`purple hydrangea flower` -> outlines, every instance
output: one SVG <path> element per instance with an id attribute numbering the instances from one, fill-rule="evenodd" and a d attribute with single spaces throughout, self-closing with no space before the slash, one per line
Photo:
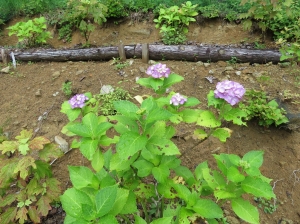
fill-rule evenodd
<path id="1" fill-rule="evenodd" d="M 242 85 L 236 82 L 232 81 L 224 80 L 226 81 L 218 82 L 216 86 L 216 91 L 215 89 L 214 94 L 215 98 L 219 98 L 223 99 L 232 105 L 232 106 L 238 103 L 242 98 L 245 93 L 246 90 L 245 89 Z"/>
<path id="2" fill-rule="evenodd" d="M 183 96 L 178 93 L 174 94 L 171 98 L 170 103 L 171 104 L 175 106 L 181 105 L 185 103 L 187 100 L 187 98 Z"/>
<path id="3" fill-rule="evenodd" d="M 153 65 L 148 68 L 146 72 L 146 74 L 147 74 L 153 77 L 154 78 L 159 78 L 166 77 L 166 78 L 168 77 L 170 73 L 170 70 L 167 66 L 166 68 L 166 64 L 163 64 L 160 63 Z"/>
<path id="4" fill-rule="evenodd" d="M 74 96 L 68 101 L 72 108 L 72 109 L 77 108 L 83 108 L 85 104 L 84 104 L 87 99 L 88 101 L 88 97 L 87 97 L 83 94 L 77 94 Z"/>

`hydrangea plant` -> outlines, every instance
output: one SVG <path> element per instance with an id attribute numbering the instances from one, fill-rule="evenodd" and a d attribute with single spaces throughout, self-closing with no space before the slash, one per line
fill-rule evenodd
<path id="1" fill-rule="evenodd" d="M 170 69 L 165 65 L 167 64 L 163 64 L 159 63 L 154 65 L 153 65 L 148 68 L 146 72 L 146 74 L 147 74 L 153 77 L 154 78 L 166 78 L 168 77 L 170 73 Z"/>
<path id="2" fill-rule="evenodd" d="M 183 105 L 187 100 L 187 98 L 183 96 L 178 93 L 174 94 L 171 98 L 170 103 L 171 104 L 175 106 Z"/>
<path id="3" fill-rule="evenodd" d="M 83 108 L 85 104 L 85 100 L 86 102 L 89 98 L 83 94 L 76 94 L 76 95 L 72 97 L 69 101 L 70 106 L 71 104 L 72 109 L 77 108 Z"/>

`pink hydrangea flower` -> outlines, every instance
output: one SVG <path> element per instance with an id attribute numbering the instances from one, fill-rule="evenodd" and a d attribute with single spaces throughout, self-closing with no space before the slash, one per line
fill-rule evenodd
<path id="1" fill-rule="evenodd" d="M 85 104 L 84 104 L 87 99 L 88 101 L 88 97 L 87 97 L 83 94 L 78 94 L 74 96 L 68 101 L 71 106 L 72 109 L 77 108 L 83 108 Z"/>
<path id="2" fill-rule="evenodd" d="M 175 106 L 181 105 L 185 103 L 187 100 L 187 98 L 183 96 L 178 93 L 174 94 L 171 98 L 170 103 L 171 104 Z"/>
<path id="3" fill-rule="evenodd" d="M 170 69 L 165 65 L 167 64 L 163 64 L 159 63 L 154 65 L 153 65 L 148 68 L 146 72 L 146 74 L 150 75 L 151 76 L 154 78 L 159 78 L 166 77 L 166 78 L 168 77 L 170 73 Z"/>
<path id="4" fill-rule="evenodd" d="M 219 98 L 223 99 L 233 106 L 234 105 L 238 103 L 242 98 L 245 93 L 246 90 L 245 89 L 242 85 L 238 83 L 233 81 L 225 80 L 226 81 L 218 82 L 216 86 L 216 91 L 215 89 L 214 94 L 215 98 Z"/>

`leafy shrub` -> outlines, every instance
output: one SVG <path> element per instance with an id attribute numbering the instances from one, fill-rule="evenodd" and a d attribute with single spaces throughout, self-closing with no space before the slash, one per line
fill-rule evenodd
<path id="1" fill-rule="evenodd" d="M 188 32 L 188 27 L 190 22 L 196 21 L 194 17 L 198 14 L 195 9 L 197 6 L 188 1 L 184 4 L 182 4 L 180 8 L 177 6 L 173 6 L 169 8 L 160 8 L 159 15 L 158 19 L 153 19 L 156 24 L 156 28 L 160 28 L 160 33 L 162 33 L 164 44 L 177 44 L 182 43 L 186 40 L 186 35 Z"/>
<path id="2" fill-rule="evenodd" d="M 125 5 L 124 0 L 100 0 L 100 2 L 108 8 L 107 13 L 107 18 L 118 18 L 128 16 L 128 13 L 126 9 L 125 11 Z"/>
<path id="3" fill-rule="evenodd" d="M 103 106 L 89 93 L 82 95 L 78 100 L 78 107 L 73 109 L 68 101 L 62 104 L 62 112 L 67 115 L 69 122 L 62 130 L 67 135 L 80 137 L 80 141 L 74 140 L 72 144 L 72 148 L 78 148 L 81 152 L 91 163 L 91 168 L 84 166 L 68 166 L 73 187 L 66 190 L 61 197 L 62 205 L 67 214 L 65 219 L 65 223 L 88 223 L 92 222 L 117 223 L 122 219 L 129 223 L 190 223 L 199 218 L 204 218 L 210 223 L 214 223 L 223 218 L 223 212 L 219 204 L 229 201 L 233 210 L 237 216 L 250 223 L 259 224 L 259 214 L 257 208 L 242 197 L 247 194 L 268 199 L 275 198 L 269 179 L 263 176 L 259 169 L 263 162 L 263 151 L 250 151 L 242 157 L 231 154 L 213 155 L 219 168 L 215 171 L 209 167 L 207 162 L 202 162 L 193 170 L 181 165 L 180 151 L 171 139 L 176 131 L 174 126 L 182 122 L 195 124 L 204 128 L 195 130 L 194 135 L 195 139 L 203 140 L 212 135 L 224 142 L 230 136 L 231 130 L 221 127 L 223 119 L 241 125 L 245 124 L 241 120 L 247 115 L 241 109 L 232 107 L 236 102 L 231 102 L 229 97 L 222 98 L 221 92 L 216 99 L 212 90 L 208 96 L 208 105 L 218 109 L 218 115 L 209 110 L 191 109 L 200 103 L 198 99 L 171 92 L 165 97 L 166 89 L 183 80 L 182 76 L 170 72 L 166 65 L 158 64 L 148 68 L 146 73 L 152 77 L 140 78 L 137 82 L 141 85 L 154 90 L 156 96 L 136 96 L 139 106 L 127 100 L 113 102 L 116 115 L 106 117 L 97 115 L 98 107 Z M 236 96 L 240 101 L 244 89 L 241 85 L 235 84 L 226 87 L 230 94 L 240 93 Z M 111 128 L 117 135 L 112 138 L 106 134 Z M 217 200 L 207 198 L 209 194 Z M 114 149 L 104 149 L 112 145 Z M 205 128 L 211 129 L 206 133 Z"/>
<path id="4" fill-rule="evenodd" d="M 36 46 L 46 43 L 47 39 L 49 39 L 51 36 L 49 31 L 45 31 L 47 30 L 46 21 L 44 17 L 39 17 L 41 18 L 36 18 L 32 20 L 28 20 L 27 22 L 19 22 L 14 25 L 9 27 L 9 36 L 13 35 L 17 35 L 19 43 L 24 44 L 24 45 L 29 47 Z"/>
<path id="5" fill-rule="evenodd" d="M 60 149 L 46 138 L 42 136 L 33 138 L 32 131 L 22 130 L 19 136 L 16 136 L 15 141 L 4 140 L 0 145 L 0 149 L 1 153 L 0 158 L 0 205 L 1 211 L 0 220 L 1 224 L 17 223 L 23 223 L 28 220 L 30 220 L 35 223 L 40 223 L 40 217 L 46 216 L 51 208 L 51 203 L 59 200 L 59 196 L 61 193 L 60 184 L 58 180 L 52 177 L 51 167 L 48 162 L 49 162 L 51 158 L 59 158 L 62 154 Z"/>

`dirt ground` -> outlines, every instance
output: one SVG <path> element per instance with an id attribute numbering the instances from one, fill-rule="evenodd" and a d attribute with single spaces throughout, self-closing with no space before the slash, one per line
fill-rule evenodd
<path id="1" fill-rule="evenodd" d="M 66 116 L 60 112 L 60 107 L 63 102 L 68 99 L 61 90 L 63 83 L 68 80 L 72 82 L 72 91 L 78 93 L 91 92 L 95 94 L 99 92 L 102 85 L 110 85 L 123 88 L 129 91 L 132 96 L 141 95 L 147 91 L 135 83 L 136 77 L 146 77 L 145 70 L 150 66 L 137 59 L 128 59 L 132 64 L 121 70 L 124 72 L 117 71 L 111 61 L 107 62 L 45 62 L 31 63 L 19 62 L 16 70 L 11 69 L 10 74 L 0 74 L 0 125 L 13 139 L 23 128 L 37 130 L 37 135 L 43 135 L 54 141 L 54 136 L 58 135 L 70 141 L 67 137 L 60 133 L 61 129 L 67 122 Z M 176 135 L 183 138 L 173 139 L 183 153 L 182 160 L 184 164 L 192 168 L 202 161 L 207 160 L 213 165 L 212 153 L 234 153 L 241 156 L 251 150 L 265 150 L 264 161 L 262 168 L 262 173 L 273 180 L 272 183 L 277 199 L 278 209 L 272 214 L 267 214 L 260 208 L 260 222 L 265 224 L 278 223 L 300 223 L 300 133 L 296 122 L 292 130 L 288 130 L 284 127 L 275 127 L 265 128 L 258 125 L 257 121 L 254 120 L 248 123 L 248 128 L 225 123 L 233 132 L 231 138 L 225 143 L 220 143 L 217 139 L 210 138 L 200 144 L 191 138 L 192 128 L 188 126 L 184 126 L 177 129 Z M 172 61 L 159 61 L 166 64 L 174 72 L 183 76 L 185 80 L 179 84 L 175 85 L 173 90 L 187 96 L 197 97 L 202 103 L 201 107 L 206 108 L 206 96 L 209 91 L 214 89 L 217 82 L 221 80 L 228 79 L 242 83 L 246 88 L 266 91 L 271 98 L 281 98 L 286 90 L 293 94 L 299 93 L 299 84 L 300 72 L 298 67 L 290 67 L 284 68 L 279 65 L 268 64 L 254 65 L 247 63 L 230 65 L 226 62 L 212 63 L 206 67 L 196 62 Z M 133 23 L 127 20 L 117 25 L 110 23 L 105 27 L 99 27 L 91 34 L 91 43 L 98 46 L 116 45 L 121 42 L 125 44 L 140 43 L 154 43 L 160 41 L 159 32 L 155 28 L 153 23 L 141 22 Z M 192 24 L 188 36 L 189 41 L 200 43 L 235 44 L 260 42 L 260 34 L 252 34 L 243 30 L 241 25 L 229 24 L 223 21 L 218 20 L 201 24 Z M 67 169 L 67 165 L 87 165 L 86 161 L 78 150 L 73 150 L 53 164 L 54 174 L 61 182 L 64 190 L 71 186 Z M 56 48 L 69 48 L 84 42 L 79 33 L 75 33 L 71 43 L 65 43 L 61 40 L 57 40 L 57 32 L 53 29 L 54 38 L 49 41 L 50 45 Z M 15 37 L 7 37 L 7 30 L 3 30 L 0 42 L 0 46 L 13 45 L 18 41 Z M 244 223 L 236 217 L 225 204 L 226 215 L 229 223 Z M 45 223 L 62 223 L 63 212 L 59 212 Z M 46 112 L 47 118 L 40 123 L 37 119 Z M 275 45 L 269 37 L 265 45 L 271 47 Z M 204 78 L 211 75 L 215 78 L 213 84 Z M 6 66 L 0 63 L 1 68 Z M 17 21 L 12 21 L 9 25 Z M 255 203 L 251 197 L 250 200 Z"/>

